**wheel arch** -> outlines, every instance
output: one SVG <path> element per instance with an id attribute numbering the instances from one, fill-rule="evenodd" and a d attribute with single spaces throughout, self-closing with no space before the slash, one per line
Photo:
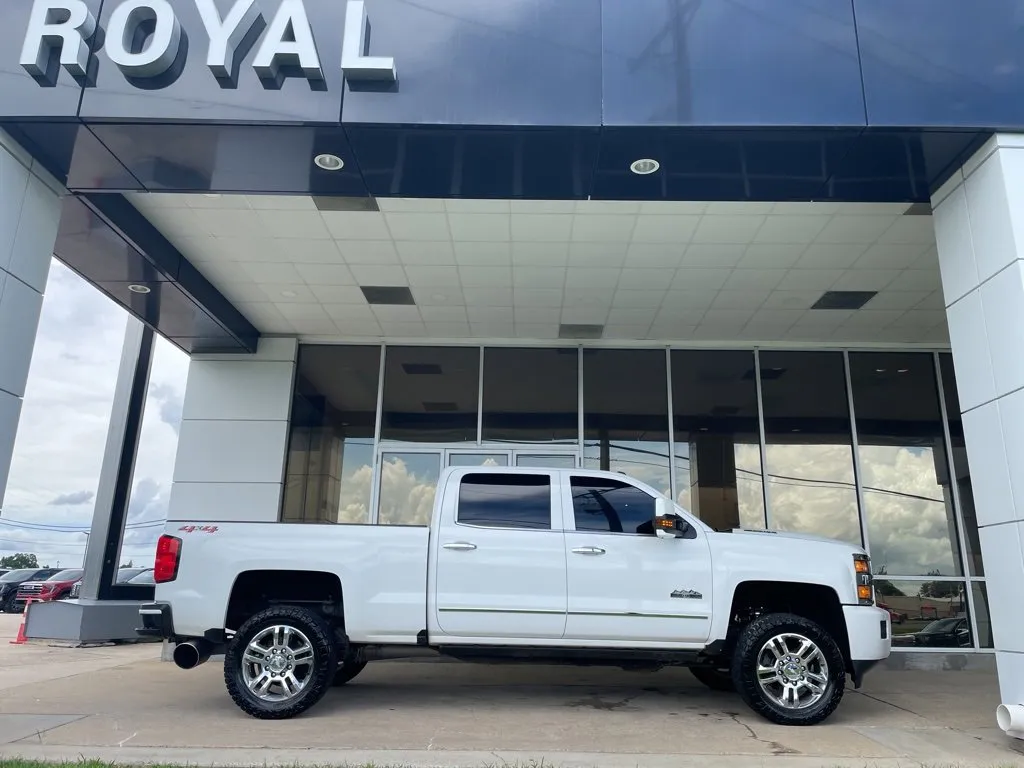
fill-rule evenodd
<path id="1" fill-rule="evenodd" d="M 231 587 L 224 619 L 224 627 L 228 630 L 236 630 L 251 616 L 266 608 L 278 605 L 294 605 L 310 608 L 339 626 L 344 627 L 344 597 L 340 576 L 328 571 L 312 570 L 253 569 L 241 572 L 237 575 Z"/>

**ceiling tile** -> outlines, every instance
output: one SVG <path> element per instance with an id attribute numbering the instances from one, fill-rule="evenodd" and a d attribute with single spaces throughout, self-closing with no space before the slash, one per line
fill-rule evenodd
<path id="1" fill-rule="evenodd" d="M 894 280 L 889 284 L 888 289 L 896 291 L 935 290 L 941 289 L 941 276 L 938 270 L 925 270 L 909 269 L 904 271 Z"/>
<path id="2" fill-rule="evenodd" d="M 756 243 L 749 245 L 737 266 L 743 268 L 782 269 L 792 267 L 799 259 L 803 251 L 803 246 L 787 244 L 775 244 Z"/>
<path id="3" fill-rule="evenodd" d="M 621 324 L 610 322 L 604 327 L 602 338 L 612 340 L 642 340 L 646 339 L 650 327 L 650 323 L 642 324 Z"/>
<path id="4" fill-rule="evenodd" d="M 297 264 L 296 269 L 304 281 L 310 285 L 355 285 L 355 279 L 351 272 L 346 266 L 342 265 Z"/>
<path id="5" fill-rule="evenodd" d="M 549 323 L 558 324 L 560 321 L 562 310 L 561 306 L 522 306 L 518 305 L 513 308 L 515 323 Z"/>
<path id="6" fill-rule="evenodd" d="M 803 325 L 810 325 L 820 327 L 836 328 L 841 325 L 853 315 L 856 310 L 820 310 L 810 309 L 799 319 L 798 324 Z"/>
<path id="7" fill-rule="evenodd" d="M 321 240 L 333 239 L 318 211 L 284 210 L 262 210 L 258 215 L 266 231 L 274 238 L 299 238 Z"/>
<path id="8" fill-rule="evenodd" d="M 368 306 L 361 290 L 356 286 L 345 286 L 320 285 L 309 287 L 318 302 L 324 304 L 353 304 L 363 306 Z"/>
<path id="9" fill-rule="evenodd" d="M 600 243 L 613 242 L 628 242 L 632 236 L 637 217 L 622 215 L 604 215 L 600 216 L 576 216 L 573 223 L 572 238 L 573 242 L 596 242 Z"/>
<path id="10" fill-rule="evenodd" d="M 569 245 L 565 243 L 523 243 L 517 242 L 512 244 L 511 259 L 514 266 L 564 266 L 568 264 L 569 258 Z"/>
<path id="11" fill-rule="evenodd" d="M 561 307 L 563 294 L 562 288 L 528 288 L 516 286 L 513 291 L 513 301 L 516 306 L 531 307 Z"/>
<path id="12" fill-rule="evenodd" d="M 258 285 L 268 297 L 277 304 L 290 303 L 315 303 L 317 300 L 310 287 L 304 285 L 286 284 L 268 284 L 264 283 Z"/>
<path id="13" fill-rule="evenodd" d="M 618 283 L 622 270 L 615 268 L 585 268 L 570 266 L 567 271 L 566 287 L 575 289 L 593 287 L 614 288 Z"/>
<path id="14" fill-rule="evenodd" d="M 701 216 L 685 216 L 641 215 L 637 218 L 631 242 L 638 243 L 683 243 L 689 241 L 694 235 L 701 220 Z"/>
<path id="15" fill-rule="evenodd" d="M 932 216 L 900 216 L 879 238 L 879 243 L 935 245 L 935 239 L 934 220 Z"/>
<path id="16" fill-rule="evenodd" d="M 465 242 L 455 242 L 454 247 L 456 263 L 462 266 L 488 266 L 493 267 L 511 265 L 511 246 L 507 243 Z"/>
<path id="17" fill-rule="evenodd" d="M 393 212 L 382 215 L 385 221 L 391 237 L 395 240 L 412 241 L 447 241 L 451 239 L 446 216 L 438 213 L 425 213 Z"/>
<path id="18" fill-rule="evenodd" d="M 559 334 L 559 323 L 516 323 L 514 332 L 517 338 L 542 340 L 557 339 Z"/>
<path id="19" fill-rule="evenodd" d="M 339 331 L 337 325 L 329 319 L 320 319 L 310 318 L 310 319 L 289 320 L 295 332 L 301 336 L 325 336 L 332 337 L 337 335 Z"/>
<path id="20" fill-rule="evenodd" d="M 744 257 L 747 247 L 742 244 L 692 244 L 687 247 L 680 265 L 686 267 L 736 267 Z"/>
<path id="21" fill-rule="evenodd" d="M 256 210 L 280 210 L 317 211 L 316 205 L 310 196 L 302 195 L 293 195 L 251 194 L 246 196 L 248 206 Z"/>
<path id="22" fill-rule="evenodd" d="M 625 268 L 621 274 L 618 284 L 619 290 L 659 289 L 663 291 L 671 284 L 676 270 L 667 268 L 655 269 Z"/>
<path id="23" fill-rule="evenodd" d="M 322 304 L 324 310 L 328 316 L 337 322 L 348 321 L 377 322 L 370 306 L 364 302 L 361 304 L 343 303 L 339 304 L 333 303 L 326 303 Z"/>
<path id="24" fill-rule="evenodd" d="M 844 274 L 844 270 L 838 269 L 790 269 L 776 288 L 780 290 L 815 291 L 821 292 L 829 288 Z"/>
<path id="25" fill-rule="evenodd" d="M 507 242 L 511 239 L 509 214 L 464 214 L 448 213 L 448 222 L 453 240 L 459 242 Z"/>
<path id="26" fill-rule="evenodd" d="M 382 264 L 398 265 L 400 262 L 394 244 L 390 241 L 384 241 L 361 240 L 359 241 L 336 241 L 344 260 L 349 264 L 377 265 Z"/>
<path id="27" fill-rule="evenodd" d="M 332 322 L 321 305 L 316 303 L 283 303 L 275 302 L 278 309 L 285 318 L 294 324 L 298 321 L 303 321 L 314 320 L 323 323 Z"/>
<path id="28" fill-rule="evenodd" d="M 882 328 L 892 323 L 904 313 L 904 311 L 898 310 L 879 310 L 865 308 L 854 312 L 852 316 L 844 322 L 843 327 L 872 328 Z"/>
<path id="29" fill-rule="evenodd" d="M 768 309 L 762 308 L 753 314 L 751 320 L 751 324 L 767 327 L 782 328 L 787 329 L 799 321 L 806 310 L 786 309 Z"/>
<path id="30" fill-rule="evenodd" d="M 209 193 L 180 194 L 172 193 L 162 193 L 161 197 L 168 200 L 175 197 L 181 198 L 177 202 L 194 209 L 244 210 L 250 207 L 248 200 L 244 195 Z"/>
<path id="31" fill-rule="evenodd" d="M 682 310 L 675 308 L 670 311 L 664 308 L 656 315 L 655 324 L 657 326 L 671 325 L 698 326 L 702 321 L 707 311 L 706 309 L 698 309 Z"/>
<path id="32" fill-rule="evenodd" d="M 670 291 L 717 290 L 721 288 L 732 273 L 732 269 L 720 268 L 715 269 L 682 267 L 676 271 L 676 274 L 670 286 Z"/>
<path id="33" fill-rule="evenodd" d="M 946 314 L 944 310 L 933 310 L 915 309 L 902 314 L 900 317 L 893 321 L 893 325 L 904 328 L 929 328 L 947 323 Z"/>
<path id="34" fill-rule="evenodd" d="M 384 336 L 394 338 L 415 338 L 422 337 L 427 335 L 426 327 L 422 322 L 418 323 L 406 322 L 391 322 L 380 324 Z"/>
<path id="35" fill-rule="evenodd" d="M 755 216 L 767 214 L 771 212 L 775 204 L 768 202 L 723 201 L 709 203 L 705 211 L 706 215 L 751 216 Z"/>
<path id="36" fill-rule="evenodd" d="M 782 269 L 747 269 L 737 268 L 724 283 L 723 290 L 760 290 L 769 291 L 777 286 L 787 272 Z"/>
<path id="37" fill-rule="evenodd" d="M 838 244 L 816 243 L 808 247 L 796 263 L 795 267 L 812 269 L 851 268 L 856 262 L 869 248 L 869 244 Z"/>
<path id="38" fill-rule="evenodd" d="M 831 290 L 842 291 L 881 291 L 890 285 L 901 273 L 897 270 L 848 270 L 831 286 Z"/>
<path id="39" fill-rule="evenodd" d="M 510 267 L 493 267 L 459 266 L 458 271 L 463 288 L 476 287 L 482 287 L 489 288 L 510 286 L 512 282 L 512 271 Z"/>
<path id="40" fill-rule="evenodd" d="M 834 330 L 831 326 L 825 327 L 809 325 L 798 325 L 793 326 L 786 331 L 784 337 L 786 340 L 799 341 L 826 341 L 830 339 Z"/>
<path id="41" fill-rule="evenodd" d="M 840 211 L 843 205 L 842 203 L 811 202 L 781 202 L 775 203 L 771 211 L 772 214 L 780 215 L 809 216 L 807 215 L 824 216 L 831 216 Z"/>
<path id="42" fill-rule="evenodd" d="M 763 309 L 797 309 L 805 311 L 821 298 L 822 290 L 803 291 L 797 290 L 773 290 L 762 306 Z"/>
<path id="43" fill-rule="evenodd" d="M 497 288 L 473 287 L 463 287 L 464 304 L 468 307 L 512 307 L 513 292 L 511 287 Z"/>
<path id="44" fill-rule="evenodd" d="M 193 212 L 199 230 L 219 237 L 269 237 L 270 234 L 263 225 L 259 215 L 255 211 L 247 210 L 198 210 Z"/>
<path id="45" fill-rule="evenodd" d="M 639 213 L 647 215 L 701 215 L 706 211 L 708 204 L 704 202 L 672 201 L 646 201 L 641 203 Z"/>
<path id="46" fill-rule="evenodd" d="M 463 339 L 471 336 L 471 330 L 468 322 L 426 322 L 427 334 L 434 338 Z"/>
<path id="47" fill-rule="evenodd" d="M 513 268 L 513 283 L 515 287 L 547 289 L 556 288 L 560 292 L 565 283 L 566 271 L 565 267 L 531 267 L 527 268 Z"/>
<path id="48" fill-rule="evenodd" d="M 915 269 L 939 269 L 939 264 L 937 248 L 933 246 L 925 251 L 911 267 Z"/>
<path id="49" fill-rule="evenodd" d="M 240 267 L 249 278 L 257 283 L 288 284 L 303 285 L 304 281 L 294 265 L 285 263 L 241 263 Z"/>
<path id="50" fill-rule="evenodd" d="M 391 236 L 382 213 L 370 211 L 346 212 L 335 212 L 331 211 L 320 214 L 331 235 L 338 240 L 389 240 Z"/>
<path id="51" fill-rule="evenodd" d="M 263 333 L 277 332 L 288 323 L 275 305 L 269 302 L 237 302 L 236 305 L 240 312 Z"/>
<path id="52" fill-rule="evenodd" d="M 374 315 L 384 329 L 390 323 L 420 323 L 422 320 L 419 307 L 415 306 L 401 305 L 371 305 L 371 309 Z"/>
<path id="53" fill-rule="evenodd" d="M 405 198 L 378 197 L 376 201 L 381 212 L 387 213 L 396 212 L 410 212 L 417 213 L 432 212 L 445 213 L 444 199 Z"/>
<path id="54" fill-rule="evenodd" d="M 897 216 L 869 215 L 844 215 L 840 213 L 832 218 L 816 239 L 819 243 L 844 244 L 870 244 L 879 238 L 896 220 Z"/>
<path id="55" fill-rule="evenodd" d="M 607 323 L 609 326 L 616 325 L 635 325 L 650 326 L 658 315 L 658 306 L 638 308 L 622 308 L 613 306 L 607 318 Z"/>
<path id="56" fill-rule="evenodd" d="M 421 306 L 419 311 L 423 320 L 428 323 L 436 322 L 457 323 L 468 323 L 468 319 L 466 308 L 462 306 Z"/>
<path id="57" fill-rule="evenodd" d="M 359 285 L 366 286 L 403 286 L 409 285 L 402 266 L 376 265 L 365 265 L 357 264 L 350 267 Z"/>
<path id="58" fill-rule="evenodd" d="M 459 274 L 457 268 L 452 266 L 405 266 L 405 273 L 411 286 L 459 286 Z"/>
<path id="59" fill-rule="evenodd" d="M 382 331 L 379 324 L 376 320 L 364 321 L 356 321 L 338 320 L 334 322 L 338 329 L 339 333 L 343 336 L 348 337 L 379 337 L 383 335 Z"/>
<path id="60" fill-rule="evenodd" d="M 468 319 L 471 325 L 484 322 L 493 323 L 503 323 L 512 324 L 514 321 L 514 312 L 511 306 L 471 306 L 467 308 Z"/>
<path id="61" fill-rule="evenodd" d="M 571 214 L 575 211 L 576 205 L 576 201 L 570 200 L 556 200 L 552 201 L 538 200 L 511 200 L 511 211 L 513 215 L 520 214 Z"/>
<path id="62" fill-rule="evenodd" d="M 564 214 L 518 214 L 511 217 L 511 236 L 513 241 L 528 242 L 568 242 L 571 238 L 573 222 L 573 216 Z"/>
<path id="63" fill-rule="evenodd" d="M 466 213 L 475 214 L 479 213 L 488 214 L 494 213 L 501 214 L 509 214 L 511 209 L 510 200 L 492 199 L 460 199 L 448 199 L 443 202 L 448 213 Z"/>
<path id="64" fill-rule="evenodd" d="M 562 324 L 602 325 L 606 323 L 610 310 L 608 306 L 604 305 L 596 305 L 592 306 L 568 306 L 563 308 L 561 320 Z"/>
<path id="65" fill-rule="evenodd" d="M 856 269 L 901 269 L 908 268 L 920 258 L 927 247 L 919 244 L 874 244 L 852 266 Z M 934 268 L 938 271 L 938 264 Z"/>
<path id="66" fill-rule="evenodd" d="M 924 309 L 945 309 L 946 307 L 943 292 L 939 289 L 928 294 L 917 307 Z"/>
<path id="67" fill-rule="evenodd" d="M 217 258 L 213 248 L 220 240 L 209 235 L 199 234 L 193 236 L 181 235 L 167 236 L 169 241 L 190 261 L 194 263 L 199 263 Z M 228 259 L 235 260 L 235 256 L 232 252 Z"/>
<path id="68" fill-rule="evenodd" d="M 847 215 L 874 216 L 888 216 L 895 218 L 902 216 L 909 206 L 909 203 L 842 203 L 839 213 Z"/>
<path id="69" fill-rule="evenodd" d="M 394 244 L 396 248 L 401 262 L 407 265 L 428 265 L 435 266 L 454 265 L 456 261 L 452 244 L 446 241 L 430 241 L 426 242 L 410 241 L 396 241 Z"/>
<path id="70" fill-rule="evenodd" d="M 647 309 L 654 313 L 662 306 L 666 293 L 665 289 L 624 289 L 620 286 L 612 296 L 612 307 L 626 309 Z"/>
<path id="71" fill-rule="evenodd" d="M 195 265 L 198 270 L 208 279 L 216 284 L 227 283 L 251 283 L 255 282 L 245 269 L 245 265 L 237 262 L 222 261 L 224 262 L 202 262 Z"/>
<path id="72" fill-rule="evenodd" d="M 702 319 L 700 325 L 709 327 L 712 326 L 724 329 L 740 329 L 749 323 L 753 313 L 751 311 L 740 309 L 713 309 L 707 311 Z"/>
<path id="73" fill-rule="evenodd" d="M 328 240 L 292 239 L 285 241 L 266 241 L 267 249 L 273 251 L 275 255 L 275 260 L 283 260 L 295 263 L 320 264 L 343 264 L 343 257 L 336 242 Z"/>
<path id="74" fill-rule="evenodd" d="M 466 300 L 462 290 L 458 287 L 447 286 L 443 288 L 437 287 L 419 287 L 413 286 L 411 290 L 417 305 L 421 307 L 433 306 L 446 307 L 465 307 Z"/>
<path id="75" fill-rule="evenodd" d="M 767 299 L 770 293 L 767 289 L 762 291 L 752 290 L 721 290 L 715 298 L 712 304 L 712 310 L 740 310 L 748 312 L 752 312 L 761 306 Z"/>
<path id="76" fill-rule="evenodd" d="M 778 243 L 795 244 L 812 243 L 830 221 L 826 216 L 807 215 L 791 215 L 785 216 L 771 215 L 766 218 L 764 225 L 757 232 L 755 242 L 762 243 Z"/>
<path id="77" fill-rule="evenodd" d="M 664 311 L 678 308 L 682 311 L 698 309 L 705 310 L 711 306 L 717 294 L 717 288 L 708 290 L 670 291 L 664 295 L 662 305 Z"/>
<path id="78" fill-rule="evenodd" d="M 625 243 L 596 243 L 572 243 L 569 247 L 568 264 L 572 267 L 619 267 L 623 265 L 626 259 L 627 247 Z"/>
<path id="79" fill-rule="evenodd" d="M 614 287 L 589 287 L 575 288 L 566 286 L 563 296 L 563 306 L 570 307 L 585 307 L 589 305 L 611 306 L 615 292 Z"/>
<path id="80" fill-rule="evenodd" d="M 684 340 L 694 338 L 698 338 L 699 326 L 689 326 L 673 324 L 665 325 L 654 324 L 649 332 L 648 339 Z"/>
<path id="81" fill-rule="evenodd" d="M 489 321 L 482 321 L 470 324 L 472 336 L 475 338 L 509 338 L 513 337 L 515 333 L 515 329 L 512 323 Z"/>
<path id="82" fill-rule="evenodd" d="M 864 309 L 869 310 L 900 310 L 905 311 L 920 305 L 930 294 L 926 291 L 895 291 L 887 289 L 879 293 L 867 302 Z"/>
<path id="83" fill-rule="evenodd" d="M 680 266 L 685 249 L 685 245 L 669 243 L 656 244 L 635 242 L 628 247 L 625 259 L 624 266 L 629 267 L 652 268 L 670 268 L 674 269 Z"/>
<path id="84" fill-rule="evenodd" d="M 641 203 L 632 201 L 586 200 L 576 202 L 576 213 L 582 215 L 606 216 L 611 215 L 634 215 L 640 213 Z"/>
<path id="85" fill-rule="evenodd" d="M 233 303 L 246 302 L 265 302 L 270 301 L 273 297 L 269 296 L 260 286 L 254 283 L 221 283 L 219 287 L 224 296 Z"/>
<path id="86" fill-rule="evenodd" d="M 705 215 L 702 219 L 693 236 L 692 242 L 696 244 L 702 243 L 711 244 L 748 244 L 753 241 L 758 231 L 764 223 L 766 217 L 749 215 L 738 216 L 730 215 Z"/>

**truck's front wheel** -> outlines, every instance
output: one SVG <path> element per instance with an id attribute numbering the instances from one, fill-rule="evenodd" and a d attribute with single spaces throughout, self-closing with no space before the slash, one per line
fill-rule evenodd
<path id="1" fill-rule="evenodd" d="M 258 719 L 286 719 L 302 713 L 320 700 L 330 686 L 338 666 L 338 652 L 331 627 L 321 616 L 305 608 L 278 606 L 258 613 L 245 622 L 229 644 L 225 656 L 225 684 L 233 700 L 243 711 Z"/>
<path id="2" fill-rule="evenodd" d="M 778 613 L 766 615 L 752 621 L 740 633 L 732 661 L 732 675 L 737 689 L 746 703 L 755 711 L 775 723 L 786 725 L 813 725 L 825 720 L 838 706 L 844 693 L 846 672 L 842 654 L 835 640 L 821 627 L 813 621 L 791 614 Z"/>

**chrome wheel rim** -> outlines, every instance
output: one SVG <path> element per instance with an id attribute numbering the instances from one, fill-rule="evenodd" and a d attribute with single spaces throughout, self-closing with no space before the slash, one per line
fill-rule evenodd
<path id="1" fill-rule="evenodd" d="M 772 702 L 778 706 L 790 710 L 801 710 L 814 706 L 824 697 L 829 685 L 829 668 L 823 653 L 816 643 L 801 634 L 785 633 L 774 636 L 763 645 L 757 657 L 757 679 L 762 692 Z"/>
<path id="2" fill-rule="evenodd" d="M 313 676 L 315 657 L 313 648 L 307 636 L 295 627 L 284 625 L 273 625 L 258 632 L 247 645 L 242 659 L 242 674 L 244 683 L 250 692 L 261 700 L 273 703 L 287 701 L 296 697 L 303 691 Z"/>

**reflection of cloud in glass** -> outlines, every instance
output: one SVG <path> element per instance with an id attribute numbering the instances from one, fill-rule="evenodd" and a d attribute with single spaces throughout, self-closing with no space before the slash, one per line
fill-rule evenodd
<path id="1" fill-rule="evenodd" d="M 431 518 L 440 469 L 440 456 L 436 454 L 424 454 L 406 453 L 402 454 L 384 454 L 382 463 L 379 519 L 382 524 L 429 525 Z"/>

